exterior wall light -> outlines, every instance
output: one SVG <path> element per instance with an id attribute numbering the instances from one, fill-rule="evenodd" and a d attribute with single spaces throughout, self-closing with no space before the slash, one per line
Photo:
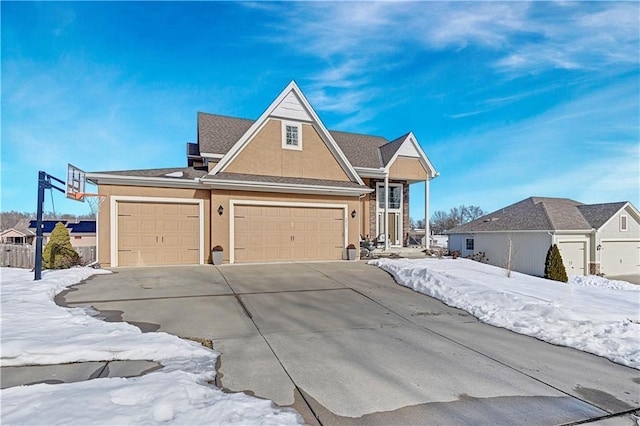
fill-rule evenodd
<path id="1" fill-rule="evenodd" d="M 221 217 L 224 211 L 224 209 L 222 205 L 219 205 L 218 209 L 217 210 L 218 213 Z"/>
<path id="2" fill-rule="evenodd" d="M 351 217 L 354 218 L 356 217 L 356 213 L 357 215 L 355 208 L 351 213 Z"/>

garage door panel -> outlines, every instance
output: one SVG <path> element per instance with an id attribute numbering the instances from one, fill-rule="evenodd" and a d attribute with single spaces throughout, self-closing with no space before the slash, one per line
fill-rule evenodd
<path id="1" fill-rule="evenodd" d="M 200 250 L 199 205 L 195 204 L 131 202 L 118 202 L 118 265 L 125 266 L 189 264 L 199 264 Z"/>
<path id="2" fill-rule="evenodd" d="M 586 242 L 580 241 L 565 241 L 559 243 L 558 247 L 560 251 L 566 271 L 568 275 L 585 275 L 585 256 Z"/>
<path id="3" fill-rule="evenodd" d="M 264 206 L 235 206 L 234 241 L 234 260 L 239 263 L 248 262 L 280 261 L 295 260 L 337 260 L 342 259 L 343 251 L 343 209 L 326 208 Z"/>
<path id="4" fill-rule="evenodd" d="M 601 272 L 607 275 L 617 275 L 636 274 L 640 273 L 640 241 L 602 241 L 601 258 Z"/>

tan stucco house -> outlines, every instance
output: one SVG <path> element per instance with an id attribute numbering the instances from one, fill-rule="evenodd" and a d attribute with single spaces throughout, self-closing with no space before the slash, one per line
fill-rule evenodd
<path id="1" fill-rule="evenodd" d="M 392 141 L 382 137 L 327 130 L 295 82 L 291 82 L 255 121 L 205 113 L 198 113 L 197 143 L 187 143 L 187 167 L 87 173 L 87 179 L 98 185 L 98 192 L 107 196 L 98 216 L 98 261 L 105 266 L 173 265 L 210 263 L 210 249 L 217 245 L 223 246 L 225 262 L 238 263 L 345 259 L 347 244 L 359 245 L 360 238 L 386 235 L 386 246 L 400 246 L 405 243 L 409 229 L 409 184 L 425 181 L 425 217 L 429 211 L 429 182 L 437 173 L 413 134 L 409 132 Z"/>
<path id="2" fill-rule="evenodd" d="M 448 231 L 450 251 L 460 251 L 463 256 L 485 253 L 488 263 L 505 268 L 510 258 L 512 270 L 538 276 L 543 276 L 547 251 L 552 244 L 558 244 L 568 275 L 602 274 L 606 276 L 640 275 L 640 214 L 634 205 L 627 201 L 596 204 L 584 204 L 567 198 L 530 197 Z"/>

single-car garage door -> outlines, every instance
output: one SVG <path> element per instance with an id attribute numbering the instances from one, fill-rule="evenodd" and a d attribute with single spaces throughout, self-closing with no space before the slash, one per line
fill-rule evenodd
<path id="1" fill-rule="evenodd" d="M 640 241 L 602 241 L 602 248 L 600 252 L 601 258 L 601 272 L 606 275 L 616 275 L 635 274 L 640 273 Z"/>
<path id="2" fill-rule="evenodd" d="M 117 210 L 118 216 L 117 248 L 118 266 L 169 265 L 199 264 L 199 205 L 193 204 L 137 202 L 118 202 Z"/>
<path id="3" fill-rule="evenodd" d="M 586 242 L 578 241 L 565 242 L 559 242 L 558 247 L 560 251 L 567 274 L 568 275 L 585 275 L 585 252 Z"/>
<path id="4" fill-rule="evenodd" d="M 234 263 L 309 260 L 342 260 L 344 251 L 344 210 L 339 208 L 293 207 L 236 205 L 234 215 Z"/>

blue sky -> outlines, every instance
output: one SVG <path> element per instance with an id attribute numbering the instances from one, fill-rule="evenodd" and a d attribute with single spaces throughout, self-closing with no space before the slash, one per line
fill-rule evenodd
<path id="1" fill-rule="evenodd" d="M 328 129 L 373 134 L 393 139 L 412 130 L 441 176 L 431 183 L 432 211 L 471 203 L 491 211 L 531 196 L 569 197 L 587 203 L 628 200 L 639 207 L 640 152 L 639 133 L 640 5 L 636 2 L 567 2 L 259 2 L 220 2 L 160 3 L 102 2 L 61 3 L 2 2 L 2 148 L 2 210 L 35 211 L 38 169 L 64 179 L 67 162 L 89 171 L 185 166 L 185 143 L 196 139 L 196 115 L 198 111 L 256 119 L 289 82 L 295 79 Z M 86 213 L 89 207 L 54 194 L 57 212 Z M 411 217 L 423 218 L 423 186 L 412 187 Z M 47 195 L 47 211 L 53 206 Z"/>

